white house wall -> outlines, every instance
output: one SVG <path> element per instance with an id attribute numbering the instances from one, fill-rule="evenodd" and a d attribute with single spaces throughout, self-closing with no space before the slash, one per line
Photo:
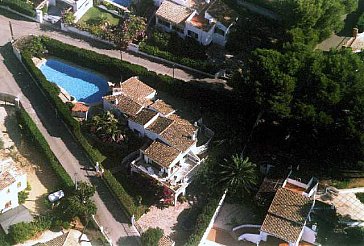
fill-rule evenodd
<path id="1" fill-rule="evenodd" d="M 9 186 L 0 191 L 0 198 L 1 196 L 0 203 L 0 213 L 2 213 L 8 210 L 16 207 L 19 205 L 18 200 L 18 192 L 25 190 L 27 186 L 27 181 L 25 173 L 24 175 L 22 175 L 17 177 L 15 182 Z M 6 209 L 5 208 L 6 203 L 9 203 L 7 202 L 11 202 L 11 206 Z M 17 186 L 20 181 L 21 186 L 17 188 Z"/>
<path id="2" fill-rule="evenodd" d="M 131 130 L 139 132 L 140 135 L 143 136 L 145 135 L 145 130 L 143 126 L 129 119 L 128 120 L 128 126 Z"/>
<path id="3" fill-rule="evenodd" d="M 75 2 L 74 10 L 75 14 L 74 13 L 75 18 L 75 22 L 76 22 L 90 9 L 93 5 L 93 0 L 80 0 Z"/>
<path id="4" fill-rule="evenodd" d="M 187 21 L 186 24 L 186 28 L 185 26 L 186 31 L 185 32 L 187 36 L 188 34 L 188 30 L 189 30 L 198 34 L 198 39 L 196 40 L 202 44 L 202 45 L 206 45 L 210 44 L 212 40 L 212 36 L 214 28 L 212 28 L 208 31 L 210 32 L 206 32 L 200 29 L 195 27 L 189 23 Z"/>

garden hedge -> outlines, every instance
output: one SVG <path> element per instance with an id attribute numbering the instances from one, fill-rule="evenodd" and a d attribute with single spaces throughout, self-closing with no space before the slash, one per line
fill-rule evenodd
<path id="1" fill-rule="evenodd" d="M 173 62 L 178 63 L 191 68 L 198 70 L 203 71 L 207 73 L 214 74 L 218 71 L 217 67 L 210 62 L 205 61 L 201 60 L 197 60 L 185 57 L 178 57 L 167 51 L 160 50 L 158 47 L 149 45 L 147 44 L 140 44 L 139 48 L 140 48 L 141 51 L 151 55 L 159 57 Z"/>
<path id="2" fill-rule="evenodd" d="M 21 108 L 17 112 L 17 118 L 19 123 L 22 127 L 22 131 L 32 140 L 35 145 L 41 152 L 46 158 L 51 167 L 61 182 L 63 188 L 73 187 L 73 183 L 72 179 L 65 170 L 56 157 L 50 148 L 50 147 L 42 134 L 34 122 L 25 110 Z"/>
<path id="3" fill-rule="evenodd" d="M 47 98 L 53 105 L 57 110 L 58 114 L 70 129 L 73 132 L 74 136 L 78 141 L 88 155 L 95 163 L 103 161 L 105 157 L 96 149 L 91 146 L 82 134 L 79 123 L 73 118 L 68 107 L 58 96 L 60 91 L 58 87 L 48 81 L 43 74 L 34 64 L 32 60 L 32 54 L 25 51 L 21 52 L 23 64 L 24 64 L 32 76 L 37 82 L 40 87 L 44 91 Z"/>
<path id="4" fill-rule="evenodd" d="M 96 71 L 114 78 L 120 78 L 121 75 L 124 80 L 133 76 L 138 76 L 144 82 L 157 90 L 165 91 L 171 95 L 180 97 L 192 101 L 196 101 L 202 105 L 209 108 L 213 112 L 218 111 L 228 114 L 226 115 L 236 114 L 236 112 L 241 110 L 241 98 L 233 91 L 222 88 L 222 85 L 215 85 L 204 82 L 192 81 L 186 82 L 163 75 L 159 75 L 152 71 L 148 71 L 145 67 L 133 64 L 88 50 L 69 45 L 53 39 L 47 38 L 42 39 L 50 55 L 71 61 L 82 66 Z"/>
<path id="5" fill-rule="evenodd" d="M 13 10 L 31 17 L 35 17 L 36 13 L 32 5 L 26 1 L 18 0 L 0 0 L 0 5 L 7 6 Z"/>
<path id="6" fill-rule="evenodd" d="M 194 229 L 194 231 L 190 236 L 185 246 L 195 246 L 199 245 L 204 233 L 206 230 L 212 218 L 213 214 L 214 214 L 219 203 L 219 199 L 215 198 L 213 198 L 209 201 L 208 201 L 202 210 L 201 215 L 200 213 L 198 217 Z"/>
<path id="7" fill-rule="evenodd" d="M 109 187 L 112 191 L 115 197 L 119 200 L 128 216 L 131 217 L 133 214 L 137 220 L 140 216 L 145 212 L 143 211 L 138 209 L 132 197 L 127 193 L 123 187 L 116 179 L 112 174 L 111 172 L 106 170 L 103 175 L 104 179 Z"/>

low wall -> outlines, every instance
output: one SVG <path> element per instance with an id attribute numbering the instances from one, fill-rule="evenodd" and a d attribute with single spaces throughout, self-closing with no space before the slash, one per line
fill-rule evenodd
<path id="1" fill-rule="evenodd" d="M 93 39 L 106 44 L 110 45 L 115 46 L 114 43 L 105 40 L 97 37 L 86 31 L 79 30 L 78 28 L 72 26 L 66 25 L 68 24 L 61 23 L 61 30 L 64 31 L 78 34 L 85 37 Z"/>
<path id="2" fill-rule="evenodd" d="M 225 198 L 227 193 L 227 189 L 222 196 L 214 213 L 209 224 L 204 233 L 200 242 L 200 245 L 203 241 L 207 240 L 207 235 L 208 237 L 209 232 L 213 226 L 216 218 L 224 203 Z"/>
<path id="3" fill-rule="evenodd" d="M 339 189 L 339 193 L 343 194 L 348 193 L 364 193 L 364 187 L 357 187 L 359 188 L 344 189 Z"/>
<path id="4" fill-rule="evenodd" d="M 31 17 L 24 14 L 18 12 L 14 10 L 7 6 L 0 5 L 0 8 L 3 9 L 4 9 L 13 13 L 21 16 L 25 18 L 29 19 L 33 21 L 40 22 L 37 18 Z"/>

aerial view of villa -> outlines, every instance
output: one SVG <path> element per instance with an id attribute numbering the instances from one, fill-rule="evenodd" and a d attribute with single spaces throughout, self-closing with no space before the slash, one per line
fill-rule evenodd
<path id="1" fill-rule="evenodd" d="M 303 1 L 255 0 L 0 0 L 0 246 L 20 245 L 85 246 L 364 246 L 364 114 L 364 0 Z"/>

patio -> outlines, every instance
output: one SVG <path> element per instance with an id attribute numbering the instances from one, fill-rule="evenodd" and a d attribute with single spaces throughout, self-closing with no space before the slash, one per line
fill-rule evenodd
<path id="1" fill-rule="evenodd" d="M 317 199 L 325 203 L 334 205 L 336 209 L 336 212 L 343 216 L 347 216 L 351 218 L 353 220 L 364 221 L 364 204 L 356 197 L 354 188 L 350 193 L 350 189 L 342 191 L 344 190 L 338 190 L 342 192 L 340 192 L 336 195 L 331 195 L 325 194 L 321 196 Z"/>

